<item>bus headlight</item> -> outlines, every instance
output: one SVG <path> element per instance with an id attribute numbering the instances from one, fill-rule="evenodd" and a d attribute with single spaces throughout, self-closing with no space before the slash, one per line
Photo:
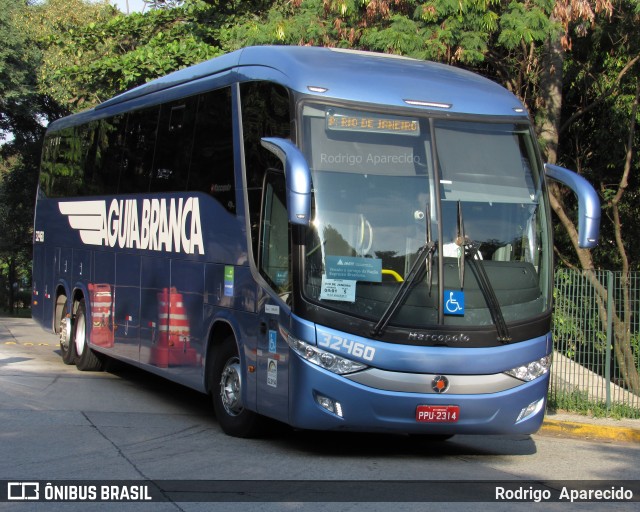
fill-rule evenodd
<path id="1" fill-rule="evenodd" d="M 549 372 L 551 364 L 551 356 L 546 356 L 540 359 L 505 372 L 507 374 L 525 382 L 529 382 Z"/>
<path id="2" fill-rule="evenodd" d="M 367 368 L 367 365 L 357 362 L 335 354 L 325 351 L 298 339 L 281 329 L 281 332 L 289 345 L 294 351 L 306 360 L 334 373 L 342 375 L 357 372 Z"/>

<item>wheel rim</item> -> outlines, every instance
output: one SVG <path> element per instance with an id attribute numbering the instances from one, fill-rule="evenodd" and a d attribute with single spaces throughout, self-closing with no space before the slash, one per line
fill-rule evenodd
<path id="1" fill-rule="evenodd" d="M 69 351 L 70 331 L 71 331 L 70 320 L 68 317 L 63 317 L 60 322 L 59 341 L 61 348 L 65 351 Z"/>
<path id="2" fill-rule="evenodd" d="M 75 335 L 75 339 L 76 351 L 79 356 L 82 355 L 84 349 L 85 343 L 85 331 L 86 333 L 85 324 L 85 319 L 84 315 L 80 314 L 76 318 Z"/>
<path id="3" fill-rule="evenodd" d="M 241 397 L 242 389 L 242 383 L 240 375 L 240 366 L 238 357 L 232 357 L 226 364 L 221 376 L 220 385 L 220 395 L 222 404 L 226 412 L 231 416 L 237 416 L 242 412 L 243 406 Z"/>

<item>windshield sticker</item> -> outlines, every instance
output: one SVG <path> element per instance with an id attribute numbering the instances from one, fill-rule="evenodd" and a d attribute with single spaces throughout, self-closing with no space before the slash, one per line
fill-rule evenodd
<path id="1" fill-rule="evenodd" d="M 464 291 L 459 291 L 445 290 L 444 295 L 444 315 L 464 316 L 465 310 Z"/>
<path id="2" fill-rule="evenodd" d="M 325 265 L 327 278 L 357 281 L 382 282 L 382 260 L 373 258 L 365 258 L 341 256 L 326 256 Z"/>
<path id="3" fill-rule="evenodd" d="M 320 297 L 321 300 L 329 300 L 349 302 L 355 302 L 356 282 L 352 280 L 332 279 L 326 277 L 326 275 L 322 275 L 322 279 Z"/>
<path id="4" fill-rule="evenodd" d="M 273 277 L 274 283 L 279 286 L 284 287 L 286 286 L 289 280 L 289 274 L 287 270 L 278 270 Z"/>

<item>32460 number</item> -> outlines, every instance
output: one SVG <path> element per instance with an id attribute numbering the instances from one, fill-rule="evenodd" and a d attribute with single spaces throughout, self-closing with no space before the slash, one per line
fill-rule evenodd
<path id="1" fill-rule="evenodd" d="M 320 338 L 318 342 L 318 347 L 330 348 L 339 352 L 344 353 L 372 362 L 375 356 L 376 349 L 363 343 L 339 336 L 327 333 L 320 333 Z"/>

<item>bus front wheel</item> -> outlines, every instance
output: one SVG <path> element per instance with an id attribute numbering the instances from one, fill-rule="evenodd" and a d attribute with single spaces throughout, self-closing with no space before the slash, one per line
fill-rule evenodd
<path id="1" fill-rule="evenodd" d="M 258 436 L 262 428 L 262 417 L 256 413 L 247 409 L 243 402 L 243 376 L 239 357 L 234 338 L 230 336 L 218 347 L 215 354 L 211 372 L 211 391 L 213 404 L 216 416 L 222 429 L 226 434 L 236 437 L 246 438 Z"/>

